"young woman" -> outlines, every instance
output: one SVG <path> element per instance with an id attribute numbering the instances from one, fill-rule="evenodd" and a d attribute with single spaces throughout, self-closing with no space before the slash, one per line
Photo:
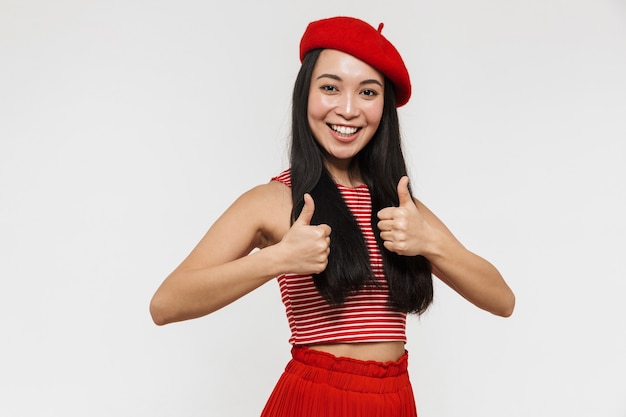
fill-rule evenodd
<path id="1" fill-rule="evenodd" d="M 213 225 L 189 256 L 168 276 L 153 297 L 150 308 L 153 319 L 158 325 L 201 317 L 221 308 L 277 277 L 291 330 L 292 357 L 263 412 L 263 416 L 416 416 L 416 409 L 408 376 L 405 325 L 407 313 L 423 313 L 433 298 L 432 273 L 477 307 L 501 316 L 510 316 L 514 307 L 514 295 L 494 266 L 465 248 L 430 210 L 411 195 L 404 158 L 402 154 L 396 107 L 406 104 L 411 94 L 409 75 L 396 48 L 377 30 L 360 20 L 343 16 L 310 22 L 300 43 L 301 68 L 293 91 L 291 168 L 240 196 Z"/>

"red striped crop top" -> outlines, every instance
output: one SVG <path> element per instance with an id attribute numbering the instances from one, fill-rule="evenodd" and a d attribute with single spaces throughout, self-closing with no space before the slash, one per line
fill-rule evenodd
<path id="1" fill-rule="evenodd" d="M 387 305 L 388 289 L 384 274 L 382 258 L 371 227 L 371 198 L 366 185 L 351 188 L 336 184 L 339 190 L 362 230 L 366 240 L 373 272 L 378 285 L 367 284 L 358 292 L 347 297 L 346 301 L 341 306 L 331 306 L 321 295 L 316 288 L 311 275 L 286 274 L 277 278 L 291 333 L 289 344 L 304 345 L 326 343 L 373 342 L 390 341 L 406 341 L 406 313 L 391 310 Z M 271 179 L 291 187 L 290 169 Z"/>

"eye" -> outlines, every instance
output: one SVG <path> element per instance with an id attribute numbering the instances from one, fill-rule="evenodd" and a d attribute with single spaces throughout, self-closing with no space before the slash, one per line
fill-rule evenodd
<path id="1" fill-rule="evenodd" d="M 322 85 L 320 88 L 322 91 L 330 93 L 337 92 L 338 90 L 336 86 L 332 85 Z"/>
<path id="2" fill-rule="evenodd" d="M 379 95 L 379 94 L 376 90 L 370 89 L 366 89 L 362 91 L 361 90 L 361 94 L 367 97 L 375 97 Z"/>

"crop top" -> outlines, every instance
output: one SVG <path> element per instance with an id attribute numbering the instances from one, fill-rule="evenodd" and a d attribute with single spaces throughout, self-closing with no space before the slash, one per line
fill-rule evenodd
<path id="1" fill-rule="evenodd" d="M 289 343 L 296 345 L 307 345 L 325 343 L 400 341 L 406 342 L 406 313 L 393 310 L 388 307 L 388 287 L 384 273 L 382 257 L 374 236 L 371 225 L 371 197 L 366 185 L 351 188 L 336 184 L 348 207 L 355 217 L 365 237 L 372 269 L 376 283 L 365 284 L 361 290 L 348 296 L 343 304 L 336 306 L 330 305 L 321 295 L 315 286 L 312 275 L 285 274 L 277 278 L 291 333 Z M 271 179 L 291 187 L 290 169 Z"/>

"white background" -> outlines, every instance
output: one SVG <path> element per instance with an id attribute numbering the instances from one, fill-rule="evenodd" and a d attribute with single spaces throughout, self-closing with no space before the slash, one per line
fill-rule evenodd
<path id="1" fill-rule="evenodd" d="M 292 1 L 88 1 L 0 0 L 0 416 L 257 416 L 289 356 L 288 329 L 275 281 L 209 317 L 159 328 L 151 323 L 147 306 L 155 289 L 239 194 L 286 168 L 291 88 L 299 66 L 296 47 L 308 21 L 340 14 L 357 16 L 376 26 L 385 21 L 384 33 L 402 52 L 411 74 L 415 96 L 399 111 L 415 194 L 439 215 L 468 248 L 484 256 L 499 268 L 517 295 L 517 309 L 510 319 L 501 319 L 479 310 L 439 284 L 434 305 L 425 316 L 409 320 L 410 371 L 421 417 L 626 416 L 625 194 L 626 113 L 626 3 L 622 0 L 497 0 L 315 1 L 304 6 Z"/>

